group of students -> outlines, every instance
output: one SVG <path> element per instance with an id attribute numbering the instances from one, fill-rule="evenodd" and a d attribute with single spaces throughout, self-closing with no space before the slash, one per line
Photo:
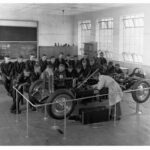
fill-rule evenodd
<path id="1" fill-rule="evenodd" d="M 25 63 L 22 56 L 19 56 L 15 62 L 11 62 L 9 56 L 5 56 L 4 58 L 4 62 L 2 62 L 1 67 L 1 71 L 3 79 L 4 85 L 8 93 L 13 99 L 13 103 L 10 109 L 10 112 L 16 114 L 16 94 L 14 88 L 13 90 L 14 85 L 20 92 L 23 92 L 23 85 L 26 84 L 26 91 L 29 92 L 29 87 L 34 81 L 38 80 L 45 71 L 49 70 L 53 74 L 55 79 L 73 78 L 82 79 L 80 80 L 85 79 L 91 74 L 98 69 L 100 69 L 102 74 L 112 76 L 110 75 L 114 73 L 121 74 L 123 73 L 121 69 L 120 68 L 119 64 L 113 65 L 113 62 L 107 62 L 106 58 L 104 58 L 104 56 L 103 52 L 100 53 L 100 57 L 98 58 L 90 57 L 90 58 L 86 55 L 81 59 L 79 61 L 78 56 L 76 56 L 72 57 L 68 54 L 65 58 L 63 53 L 61 52 L 57 58 L 53 56 L 52 55 L 48 61 L 46 54 L 43 54 L 39 61 L 35 61 L 35 57 L 32 53 L 29 58 Z M 23 97 L 18 94 L 18 103 L 22 102 L 22 98 Z M 18 113 L 22 113 L 21 112 L 18 104 Z M 31 106 L 31 110 L 35 110 L 35 108 Z"/>
<path id="2" fill-rule="evenodd" d="M 16 94 L 16 93 L 13 87 L 17 88 L 22 94 L 23 92 L 23 90 L 29 91 L 29 86 L 30 88 L 31 83 L 39 79 L 41 74 L 39 68 L 38 70 L 38 66 L 40 65 L 36 64 L 35 58 L 34 60 L 34 55 L 30 55 L 30 59 L 25 62 L 24 61 L 22 56 L 20 56 L 16 59 L 18 60 L 14 62 L 11 61 L 9 56 L 5 56 L 4 58 L 4 62 L 2 62 L 0 68 L 1 68 L 1 72 L 4 85 L 5 88 L 9 96 L 11 96 L 13 99 L 13 103 L 11 107 L 10 108 L 10 112 L 13 113 L 21 113 L 20 109 L 19 108 L 19 103 L 22 102 L 23 104 L 23 98 L 20 94 Z M 16 96 L 18 96 L 18 112 L 16 112 Z M 22 86 L 25 85 L 27 86 Z M 26 87 L 25 89 L 23 88 Z M 33 108 L 32 106 L 31 108 Z"/>
<path id="3" fill-rule="evenodd" d="M 50 59 L 50 61 L 43 62 L 46 60 L 46 57 L 44 54 L 40 61 L 41 67 L 42 68 L 44 68 L 40 70 L 43 72 L 46 68 L 46 64 L 47 62 L 47 67 L 52 68 L 55 78 L 58 79 L 62 77 L 65 78 L 71 78 L 84 79 L 94 72 L 95 70 L 100 69 L 102 73 L 106 75 L 110 75 L 110 76 L 115 73 L 119 74 L 123 74 L 123 72 L 120 68 L 120 66 L 119 64 L 115 64 L 115 66 L 112 61 L 108 62 L 108 64 L 106 58 L 104 58 L 104 55 L 102 51 L 99 58 L 91 57 L 87 56 L 89 55 L 84 55 L 84 57 L 83 58 L 79 60 L 77 56 L 74 56 L 73 58 L 69 55 L 66 56 L 66 58 L 64 58 L 64 54 L 62 53 L 59 54 L 58 58 L 55 58 L 53 55 Z M 45 59 L 43 59 L 44 57 Z"/>

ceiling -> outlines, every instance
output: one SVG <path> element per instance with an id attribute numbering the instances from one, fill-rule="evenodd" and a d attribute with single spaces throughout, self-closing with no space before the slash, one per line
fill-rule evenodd
<path id="1" fill-rule="evenodd" d="M 1 2 L 0 7 L 0 13 L 3 14 L 7 12 L 12 13 L 32 13 L 40 14 L 41 13 L 47 14 L 62 15 L 62 10 L 64 10 L 64 14 L 67 15 L 75 15 L 87 12 L 90 12 L 97 11 L 114 7 L 119 7 L 127 5 L 128 4 L 118 3 L 46 3 L 48 4 L 44 3 L 14 3 L 2 4 Z"/>

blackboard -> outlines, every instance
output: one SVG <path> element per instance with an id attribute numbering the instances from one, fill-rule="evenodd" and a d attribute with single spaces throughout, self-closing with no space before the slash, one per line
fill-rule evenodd
<path id="1" fill-rule="evenodd" d="M 15 58 L 19 56 L 20 55 L 21 55 L 25 58 L 29 58 L 30 53 L 31 54 L 34 54 L 36 57 L 37 53 L 37 42 L 0 42 L 0 59 L 3 59 L 4 57 L 4 56 L 8 55 L 12 58 Z"/>
<path id="2" fill-rule="evenodd" d="M 0 26 L 0 41 L 37 41 L 37 28 L 35 27 L 22 27 L 6 26 Z"/>

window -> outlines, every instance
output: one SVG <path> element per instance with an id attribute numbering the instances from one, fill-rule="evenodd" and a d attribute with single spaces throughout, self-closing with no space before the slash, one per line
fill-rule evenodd
<path id="1" fill-rule="evenodd" d="M 86 20 L 86 21 L 79 22 L 78 25 L 78 55 L 83 55 L 84 53 L 84 43 L 89 42 L 90 42 L 91 38 L 91 21 L 90 20 Z"/>
<path id="2" fill-rule="evenodd" d="M 98 44 L 98 51 L 111 51 L 112 53 L 113 47 L 113 18 L 107 18 L 105 19 L 97 20 L 96 27 L 96 40 Z"/>
<path id="3" fill-rule="evenodd" d="M 121 17 L 120 22 L 120 53 L 127 53 L 132 55 L 136 54 L 141 55 L 143 54 L 143 43 L 144 27 L 144 15 L 142 14 L 138 15 L 126 16 Z"/>

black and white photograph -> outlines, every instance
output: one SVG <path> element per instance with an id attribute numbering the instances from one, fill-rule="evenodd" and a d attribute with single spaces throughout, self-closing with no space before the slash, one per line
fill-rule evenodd
<path id="1" fill-rule="evenodd" d="M 14 1 L 0 2 L 0 146 L 42 146 L 50 148 L 53 146 L 61 146 L 60 148 L 66 149 L 65 146 L 87 146 L 100 146 L 137 146 L 150 146 L 150 3 L 127 2 L 95 1 L 62 1 L 58 2 L 38 1 L 16 2 Z"/>

